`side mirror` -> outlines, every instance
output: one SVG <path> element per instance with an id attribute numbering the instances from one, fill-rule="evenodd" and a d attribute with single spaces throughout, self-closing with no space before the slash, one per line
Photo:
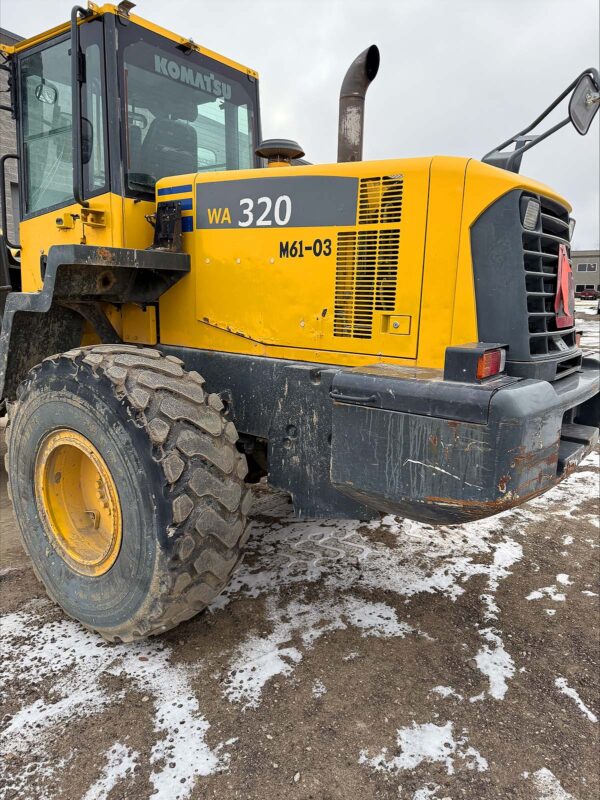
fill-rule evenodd
<path id="1" fill-rule="evenodd" d="M 580 135 L 585 135 L 588 131 L 594 117 L 600 106 L 600 94 L 596 85 L 590 74 L 587 73 L 581 76 L 574 89 L 569 102 L 569 116 L 570 120 Z"/>
<path id="2" fill-rule="evenodd" d="M 81 116 L 81 154 L 82 164 L 87 164 L 91 159 L 93 151 L 93 126 L 89 119 Z"/>
<path id="3" fill-rule="evenodd" d="M 519 172 L 521 160 L 524 153 L 571 122 L 581 136 L 587 133 L 600 105 L 600 82 L 598 70 L 592 66 L 580 73 L 548 107 L 528 126 L 496 147 L 482 158 L 482 162 L 517 173 Z M 569 96 L 568 116 L 538 135 L 530 133 L 558 106 Z M 505 151 L 512 143 L 514 150 Z"/>

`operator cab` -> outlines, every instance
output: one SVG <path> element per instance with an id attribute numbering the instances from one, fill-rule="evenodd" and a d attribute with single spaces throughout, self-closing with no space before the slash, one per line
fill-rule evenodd
<path id="1" fill-rule="evenodd" d="M 89 3 L 89 9 L 73 8 L 71 23 L 2 51 L 8 53 L 11 88 L 11 105 L 17 119 L 18 152 L 5 157 L 19 159 L 21 242 L 7 242 L 12 247 L 22 246 L 25 290 L 40 289 L 39 240 L 47 240 L 48 225 L 57 226 L 63 243 L 145 247 L 152 232 L 143 217 L 153 210 L 143 201 L 154 202 L 155 182 L 161 178 L 191 173 L 255 168 L 263 163 L 254 153 L 260 139 L 257 73 L 130 14 L 127 5 L 98 7 Z M 109 214 L 123 217 L 122 235 L 108 223 Z M 72 39 L 80 55 L 78 62 L 71 59 Z M 139 225 L 131 225 L 131 216 L 139 218 Z"/>
<path id="2" fill-rule="evenodd" d="M 81 96 L 82 157 L 84 178 L 83 198 L 108 190 L 127 196 L 153 198 L 155 181 L 166 176 L 206 171 L 250 168 L 257 165 L 254 153 L 257 139 L 257 82 L 251 77 L 190 47 L 186 52 L 181 44 L 118 15 L 104 14 L 80 24 L 80 42 L 85 68 Z M 17 62 L 23 114 L 22 130 L 25 218 L 69 201 L 72 197 L 73 154 L 71 144 L 72 116 L 71 44 L 68 32 L 27 51 Z M 119 170 L 114 168 L 122 164 L 123 187 L 116 186 Z M 115 98 L 119 97 L 119 117 L 128 123 L 119 127 Z M 112 178 L 107 163 L 113 165 Z"/>

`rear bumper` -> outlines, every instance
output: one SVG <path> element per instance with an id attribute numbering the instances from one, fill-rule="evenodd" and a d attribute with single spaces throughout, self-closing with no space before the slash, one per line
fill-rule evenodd
<path id="1" fill-rule="evenodd" d="M 554 383 L 529 379 L 503 378 L 480 385 L 446 382 L 435 371 L 398 369 L 381 365 L 368 370 L 347 370 L 337 374 L 332 387 L 333 411 L 331 475 L 332 484 L 345 495 L 376 509 L 435 524 L 450 524 L 479 519 L 519 504 L 551 488 L 573 469 L 597 442 L 600 411 L 599 362 L 586 359 L 581 371 Z"/>

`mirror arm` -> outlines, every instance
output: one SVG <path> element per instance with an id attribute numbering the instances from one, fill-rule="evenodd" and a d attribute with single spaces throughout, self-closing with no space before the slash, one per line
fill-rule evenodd
<path id="1" fill-rule="evenodd" d="M 480 159 L 485 163 L 492 163 L 485 160 L 498 153 L 514 142 L 515 146 L 514 155 L 522 156 L 522 154 L 569 123 L 569 117 L 558 123 L 544 133 L 534 136 L 531 140 L 519 147 L 518 140 L 525 136 L 542 122 L 568 95 L 575 87 L 581 78 L 587 74 L 591 74 L 596 83 L 598 79 L 598 73 L 596 69 L 591 67 L 582 71 L 569 85 L 536 119 L 525 128 L 488 152 Z M 514 159 L 510 156 L 508 169 L 511 169 Z M 517 169 L 512 171 L 518 172 L 518 166 Z"/>
<path id="2" fill-rule="evenodd" d="M 566 117 L 565 119 L 551 127 L 546 131 L 529 139 L 522 147 L 518 147 L 517 151 L 521 154 L 532 148 L 541 141 L 547 138 L 566 125 L 570 123 L 570 118 Z M 518 135 L 515 139 L 521 138 Z"/>
<path id="3" fill-rule="evenodd" d="M 70 24 L 71 28 L 71 59 L 72 125 L 73 173 L 73 195 L 75 202 L 83 207 L 89 207 L 89 202 L 83 199 L 83 178 L 81 128 L 81 85 L 83 81 L 83 60 L 80 47 L 78 19 L 80 17 L 84 19 L 92 14 L 92 12 L 79 6 L 74 6 L 71 12 Z"/>

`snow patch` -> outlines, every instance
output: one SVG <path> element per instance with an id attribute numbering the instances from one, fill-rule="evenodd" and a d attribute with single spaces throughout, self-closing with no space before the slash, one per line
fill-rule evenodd
<path id="1" fill-rule="evenodd" d="M 439 685 L 432 688 L 431 691 L 439 695 L 444 698 L 453 697 L 461 701 L 463 700 L 463 696 L 450 687 Z"/>
<path id="2" fill-rule="evenodd" d="M 573 581 L 570 580 L 568 574 L 561 573 L 556 576 L 556 582 L 561 584 L 562 585 L 568 586 L 573 584 Z"/>
<path id="3" fill-rule="evenodd" d="M 540 792 L 539 796 L 539 800 L 577 800 L 573 795 L 565 791 L 553 773 L 548 768 L 543 768 L 533 773 L 532 778 L 536 789 Z"/>
<path id="4" fill-rule="evenodd" d="M 411 727 L 397 729 L 397 743 L 400 753 L 389 760 L 387 747 L 370 759 L 366 751 L 360 752 L 359 763 L 368 765 L 376 771 L 397 772 L 416 769 L 421 763 L 442 763 L 449 775 L 455 773 L 455 761 L 459 759 L 465 762 L 467 768 L 481 772 L 488 769 L 488 764 L 478 751 L 467 745 L 468 741 L 464 731 L 458 739 L 454 738 L 453 724 L 450 720 L 444 725 L 439 726 L 432 723 L 427 723 L 419 725 L 413 722 Z"/>
<path id="5" fill-rule="evenodd" d="M 133 776 L 133 771 L 139 759 L 139 754 L 117 741 L 106 754 L 106 763 L 98 779 L 88 790 L 82 800 L 105 800 L 116 785 L 125 778 Z"/>
<path id="6" fill-rule="evenodd" d="M 440 786 L 430 784 L 419 789 L 415 791 L 413 795 L 412 800 L 429 800 L 431 797 L 434 800 L 450 800 L 452 799 L 446 796 L 442 798 L 438 798 L 437 792 L 440 790 Z"/>
<path id="7" fill-rule="evenodd" d="M 267 620 L 273 625 L 273 632 L 267 636 L 250 635 L 237 647 L 236 654 L 230 665 L 223 694 L 232 702 L 244 703 L 244 708 L 258 707 L 263 689 L 269 680 L 277 675 L 288 676 L 303 657 L 301 650 L 291 643 L 294 638 L 298 639 L 304 648 L 311 648 L 317 640 L 327 633 L 337 630 L 343 630 L 350 626 L 359 629 L 363 636 L 388 637 L 402 637 L 414 631 L 409 625 L 398 620 L 396 612 L 392 607 L 380 602 L 374 603 L 351 596 L 336 599 L 332 597 L 310 604 L 300 601 L 293 601 L 284 607 L 278 607 L 275 598 L 269 598 L 266 605 Z"/>
<path id="8" fill-rule="evenodd" d="M 553 586 L 543 587 L 538 590 L 533 590 L 526 598 L 526 600 L 530 601 L 543 599 L 546 596 L 556 602 L 564 602 L 566 599 L 566 594 L 558 592 L 557 588 L 554 584 Z"/>
<path id="9" fill-rule="evenodd" d="M 150 754 L 150 763 L 155 765 L 150 777 L 157 800 L 182 800 L 190 795 L 198 777 L 211 774 L 227 765 L 228 756 L 220 753 L 221 745 L 213 751 L 204 740 L 210 725 L 201 713 L 191 685 L 191 676 L 187 669 L 171 664 L 171 649 L 156 640 L 133 644 L 114 646 L 70 620 L 44 622 L 35 606 L 29 605 L 24 610 L 2 616 L 0 623 L 4 655 L 3 665 L 5 685 L 25 702 L 0 733 L 0 759 L 10 763 L 15 754 L 27 752 L 27 763 L 36 765 L 12 776 L 13 788 L 38 788 L 59 772 L 60 765 L 51 764 L 48 753 L 51 743 L 62 737 L 72 719 L 90 717 L 112 707 L 124 697 L 125 690 L 116 693 L 104 686 L 105 676 L 117 676 L 153 699 L 155 741 Z M 117 747 L 116 753 L 109 753 L 106 774 L 100 781 L 110 781 L 121 768 L 110 757 L 119 758 L 124 753 Z M 41 683 L 51 681 L 44 698 L 27 701 Z"/>
<path id="10" fill-rule="evenodd" d="M 489 679 L 489 694 L 495 699 L 502 700 L 508 689 L 507 681 L 515 674 L 515 668 L 513 660 L 507 652 L 499 635 L 489 628 L 480 632 L 487 642 L 480 650 L 475 657 L 478 668 Z"/>
<path id="11" fill-rule="evenodd" d="M 315 698 L 319 698 L 323 696 L 327 691 L 326 687 L 320 679 L 317 679 L 314 683 L 312 689 L 312 694 Z"/>
<path id="12" fill-rule="evenodd" d="M 597 723 L 598 721 L 597 716 L 584 704 L 576 690 L 568 686 L 566 680 L 561 677 L 555 678 L 555 686 L 564 694 L 574 701 L 582 713 L 593 723 Z"/>

